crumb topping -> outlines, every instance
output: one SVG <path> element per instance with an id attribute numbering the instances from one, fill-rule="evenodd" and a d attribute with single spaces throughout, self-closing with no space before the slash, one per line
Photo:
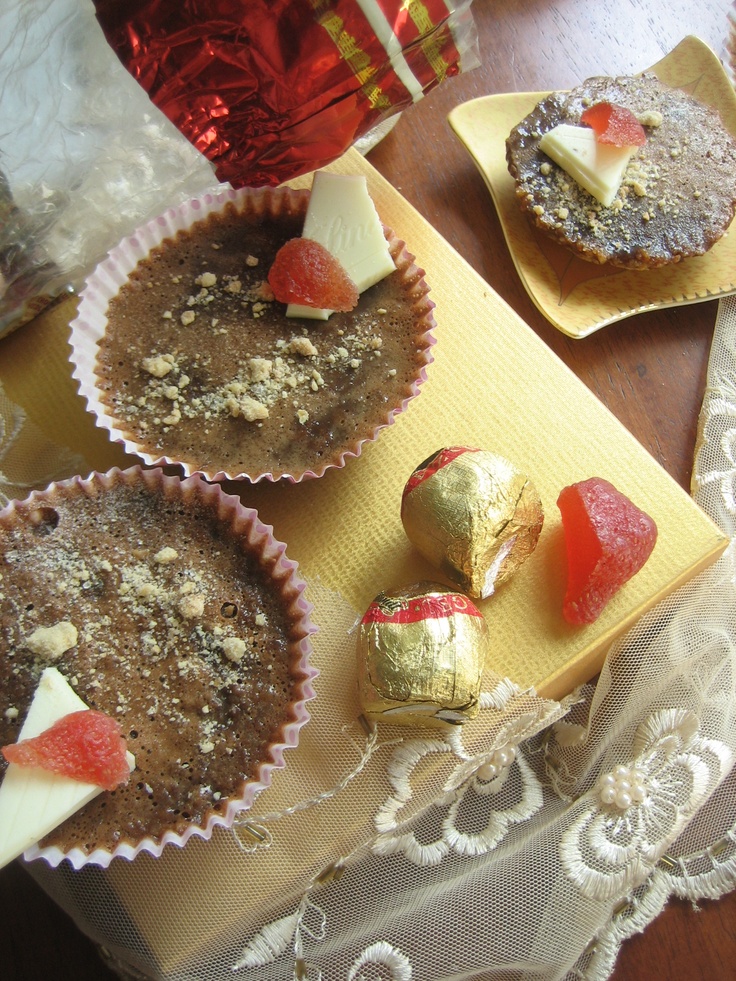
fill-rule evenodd
<path id="1" fill-rule="evenodd" d="M 78 632 L 74 624 L 69 621 L 61 621 L 52 625 L 38 627 L 25 639 L 25 646 L 34 654 L 45 659 L 51 663 L 55 662 L 65 653 L 77 644 Z"/>
<path id="2" fill-rule="evenodd" d="M 301 333 L 276 338 L 265 356 L 250 357 L 241 365 L 233 365 L 233 376 L 206 393 L 188 391 L 192 376 L 206 361 L 199 351 L 189 354 L 167 351 L 140 358 L 141 372 L 150 376 L 144 396 L 123 395 L 116 404 L 128 420 L 136 419 L 150 428 L 151 422 L 175 427 L 184 419 L 210 418 L 227 413 L 250 423 L 256 423 L 269 417 L 269 408 L 279 401 L 299 399 L 305 392 L 316 392 L 325 385 L 324 373 L 330 368 L 347 367 L 352 373 L 361 367 L 366 357 L 380 358 L 383 341 L 380 323 L 375 323 L 375 334 L 358 331 L 343 336 L 339 345 L 327 345 L 322 351 L 308 334 L 308 328 L 302 326 Z M 194 308 L 181 313 L 181 324 L 193 324 L 202 307 L 206 307 L 217 298 L 217 275 L 208 271 L 196 277 L 194 283 L 201 287 L 197 295 L 189 294 L 184 302 Z M 254 317 L 260 317 L 273 299 L 253 301 L 255 296 L 265 297 L 264 283 L 258 283 L 254 292 L 245 294 Z M 241 280 L 223 276 L 219 298 L 226 294 L 238 297 L 244 288 Z M 209 321 L 209 328 L 224 335 L 228 330 L 219 316 Z M 309 412 L 299 404 L 295 415 L 300 422 L 309 417 Z"/>

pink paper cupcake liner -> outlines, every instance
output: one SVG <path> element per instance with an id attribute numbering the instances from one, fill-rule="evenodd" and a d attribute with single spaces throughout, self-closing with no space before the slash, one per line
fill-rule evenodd
<path id="1" fill-rule="evenodd" d="M 298 574 L 296 563 L 287 558 L 284 544 L 274 539 L 271 527 L 261 522 L 256 511 L 243 506 L 238 497 L 226 494 L 218 484 L 210 484 L 197 475 L 184 479 L 168 475 L 159 469 L 148 470 L 135 466 L 123 471 L 116 468 L 106 474 L 94 473 L 85 479 L 78 477 L 54 483 L 43 491 L 33 492 L 25 502 L 12 502 L 0 514 L 0 528 L 10 531 L 24 521 L 30 510 L 42 515 L 53 515 L 55 503 L 78 494 L 101 499 L 116 485 L 138 486 L 142 484 L 153 494 L 159 494 L 168 502 L 180 502 L 183 507 L 196 503 L 213 515 L 219 527 L 227 529 L 228 537 L 242 543 L 244 552 L 256 558 L 260 567 L 267 570 L 276 588 L 288 622 L 291 663 L 290 701 L 285 719 L 278 729 L 278 735 L 250 777 L 245 777 L 237 796 L 230 797 L 225 808 L 210 812 L 205 821 L 189 824 L 184 830 L 168 831 L 155 837 L 144 836 L 137 843 L 123 842 L 112 848 L 97 848 L 89 853 L 78 846 L 64 851 L 56 845 L 37 844 L 24 853 L 25 860 L 44 859 L 52 868 L 67 860 L 75 870 L 90 864 L 107 867 L 114 858 L 132 859 L 144 852 L 158 858 L 168 845 L 184 846 L 193 836 L 208 840 L 216 827 L 231 828 L 237 815 L 250 807 L 260 792 L 270 786 L 272 773 L 286 765 L 285 751 L 298 746 L 300 730 L 309 720 L 307 704 L 315 695 L 313 681 L 319 672 L 309 664 L 312 651 L 311 637 L 316 629 L 309 618 L 313 607 L 304 596 L 305 584 Z M 136 746 L 129 744 L 135 754 Z"/>
<path id="2" fill-rule="evenodd" d="M 385 232 L 398 271 L 407 287 L 406 297 L 412 308 L 415 326 L 414 346 L 417 352 L 412 378 L 394 404 L 388 404 L 379 420 L 373 419 L 340 445 L 332 446 L 322 457 L 309 460 L 299 469 L 234 470 L 226 466 L 201 465 L 165 448 L 152 448 L 131 432 L 105 401 L 100 390 L 97 363 L 98 345 L 106 330 L 109 305 L 141 260 L 167 239 L 173 239 L 210 215 L 232 206 L 238 211 L 277 217 L 282 212 L 292 216 L 305 214 L 309 192 L 289 189 L 246 189 L 205 194 L 163 214 L 139 228 L 112 250 L 88 279 L 81 293 L 77 316 L 71 325 L 71 360 L 73 377 L 79 384 L 79 391 L 96 423 L 129 453 L 154 466 L 178 465 L 185 475 L 200 474 L 212 481 L 247 479 L 252 482 L 285 480 L 295 482 L 321 476 L 329 469 L 343 467 L 348 459 L 359 456 L 365 444 L 378 438 L 380 432 L 395 421 L 418 394 L 427 377 L 427 367 L 433 360 L 431 348 L 435 345 L 433 308 L 424 274 L 402 241 L 388 228 Z M 293 321 L 295 330 L 304 325 L 304 321 Z"/>

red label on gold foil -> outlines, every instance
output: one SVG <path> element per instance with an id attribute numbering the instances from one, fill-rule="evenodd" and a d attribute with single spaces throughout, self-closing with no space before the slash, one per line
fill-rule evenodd
<path id="1" fill-rule="evenodd" d="M 375 623 L 392 623 L 396 624 L 415 623 L 422 621 L 447 618 L 460 614 L 482 617 L 481 613 L 468 598 L 460 594 L 447 592 L 403 599 L 392 597 L 380 597 L 371 604 L 361 620 L 362 624 Z"/>
<path id="2" fill-rule="evenodd" d="M 431 457 L 425 466 L 421 465 L 415 470 L 405 485 L 402 497 L 406 497 L 414 488 L 426 480 L 461 455 L 467 452 L 478 452 L 477 449 L 466 447 L 447 447 L 439 451 Z"/>
<path id="3" fill-rule="evenodd" d="M 506 581 L 535 549 L 543 524 L 543 508 L 538 492 L 528 477 L 506 459 L 488 451 L 470 450 L 466 452 L 452 447 L 441 451 L 417 468 L 405 489 L 401 504 L 401 520 L 408 538 L 423 557 L 472 598 L 488 598 L 500 584 Z"/>
<path id="4" fill-rule="evenodd" d="M 357 631 L 357 680 L 362 709 L 367 718 L 403 725 L 439 726 L 460 725 L 477 715 L 482 676 L 488 650 L 489 632 L 485 619 L 469 598 L 430 581 L 424 581 L 380 593 L 366 612 Z"/>

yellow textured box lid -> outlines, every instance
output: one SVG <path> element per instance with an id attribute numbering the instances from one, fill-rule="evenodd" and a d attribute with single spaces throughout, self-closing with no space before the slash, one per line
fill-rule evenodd
<path id="1" fill-rule="evenodd" d="M 610 641 L 659 600 L 716 558 L 726 546 L 725 536 L 588 389 L 422 217 L 354 150 L 331 168 L 342 173 L 364 173 L 380 216 L 406 243 L 427 275 L 437 319 L 435 357 L 420 395 L 396 421 L 343 468 L 302 484 L 228 485 L 271 526 L 305 576 L 337 592 L 360 614 L 381 589 L 437 576 L 433 569 L 413 551 L 400 522 L 401 491 L 413 468 L 442 445 L 469 445 L 501 453 L 527 473 L 542 494 L 546 520 L 537 550 L 514 579 L 481 605 L 493 632 L 493 668 L 523 687 L 535 686 L 540 693 L 557 698 L 596 673 Z M 556 500 L 561 487 L 593 475 L 605 477 L 654 518 L 660 531 L 657 545 L 646 567 L 614 598 L 596 624 L 580 628 L 567 625 L 560 614 L 565 582 L 564 548 Z M 82 453 L 92 469 L 133 462 L 96 429 L 75 389 L 68 364 L 67 324 L 74 312 L 73 301 L 66 301 L 0 343 L 0 379 L 6 390 L 53 439 Z M 310 177 L 294 183 L 310 186 Z M 317 610 L 318 621 L 330 612 Z"/>
<path id="2" fill-rule="evenodd" d="M 279 810 L 331 786 L 335 732 L 353 725 L 358 711 L 354 688 L 354 644 L 350 627 L 381 589 L 436 576 L 407 541 L 400 520 L 400 498 L 406 479 L 420 462 L 441 446 L 462 444 L 494 450 L 529 474 L 541 493 L 547 516 L 538 548 L 514 579 L 481 604 L 493 636 L 492 670 L 550 698 L 560 697 L 597 672 L 611 640 L 668 593 L 713 561 L 727 545 L 725 536 L 577 378 L 409 204 L 359 155 L 352 151 L 331 168 L 342 173 L 364 173 L 380 215 L 404 240 L 425 271 L 436 306 L 436 355 L 419 398 L 358 457 L 320 479 L 298 484 L 227 485 L 270 524 L 311 587 L 306 594 L 315 604 L 315 662 L 320 669 L 313 717 L 274 786 L 263 794 L 253 812 Z M 288 904 L 336 850 L 333 828 L 340 827 L 342 841 L 361 840 L 376 796 L 387 791 L 376 772 L 335 800 L 324 828 L 318 816 L 306 832 L 298 821 L 279 823 L 277 844 L 256 858 L 243 853 L 225 833 L 208 844 L 194 840 L 183 850 L 171 848 L 158 860 L 115 861 L 104 876 L 159 963 L 169 970 L 198 955 L 212 939 L 243 927 L 229 920 Z M 647 565 L 613 600 L 596 624 L 580 628 L 567 625 L 560 614 L 565 584 L 564 546 L 556 499 L 563 486 L 592 475 L 606 477 L 657 521 L 660 539 Z M 82 454 L 92 469 L 133 463 L 96 428 L 70 378 L 67 337 L 75 303 L 67 301 L 0 342 L 0 382 L 49 438 Z M 170 897 L 176 896 L 176 917 L 170 915 Z"/>

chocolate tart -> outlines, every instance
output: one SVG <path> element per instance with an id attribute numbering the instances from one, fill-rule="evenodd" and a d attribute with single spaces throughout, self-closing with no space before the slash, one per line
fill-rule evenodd
<path id="1" fill-rule="evenodd" d="M 515 180 L 518 203 L 536 227 L 587 261 L 631 269 L 650 269 L 706 253 L 726 232 L 736 212 L 736 140 L 726 129 L 717 111 L 682 91 L 667 87 L 650 72 L 637 77 L 592 77 L 570 92 L 549 94 L 511 132 L 505 144 L 508 169 Z M 541 137 L 560 123 L 579 125 L 584 108 L 600 102 L 610 102 L 630 109 L 643 125 L 648 139 L 630 160 L 617 198 L 609 208 L 602 205 L 542 152 L 539 146 Z"/>
<path id="2" fill-rule="evenodd" d="M 287 240 L 300 236 L 310 192 L 267 188 L 203 196 L 162 216 L 119 245 L 88 281 L 71 332 L 72 360 L 80 391 L 99 425 L 148 464 L 179 464 L 186 474 L 201 473 L 209 479 L 301 480 L 341 466 L 394 419 L 419 392 L 434 341 L 432 308 L 422 271 L 394 233 L 385 229 L 396 270 L 361 295 L 357 307 L 348 313 L 334 313 L 327 321 L 286 317 L 286 306 L 274 300 L 266 278 L 277 251 Z"/>

